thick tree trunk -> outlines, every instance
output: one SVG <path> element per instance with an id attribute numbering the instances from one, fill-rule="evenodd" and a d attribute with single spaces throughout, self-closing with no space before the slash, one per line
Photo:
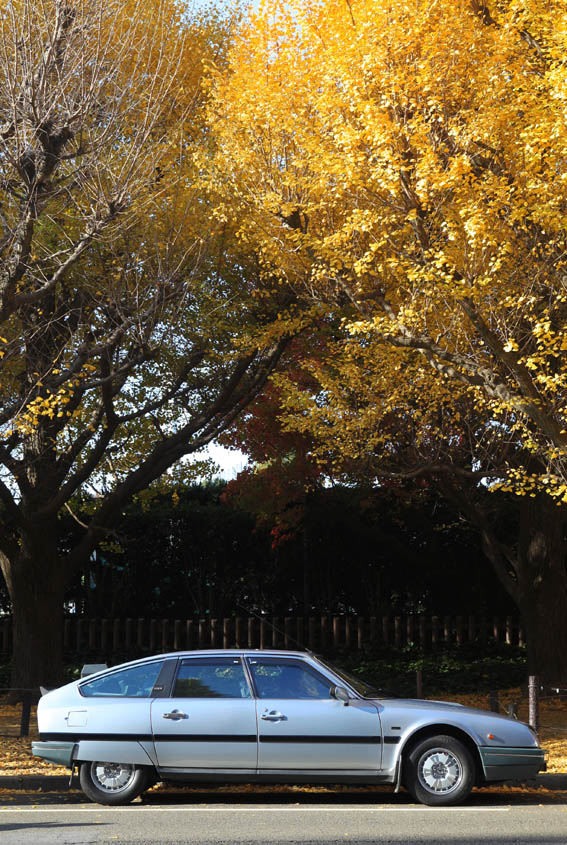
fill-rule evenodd
<path id="1" fill-rule="evenodd" d="M 496 574 L 519 608 L 526 633 L 529 673 L 538 675 L 545 685 L 567 687 L 567 507 L 556 503 L 551 497 L 545 495 L 527 496 L 518 499 L 517 537 L 505 537 L 505 544 L 499 539 L 497 530 L 483 507 L 469 489 L 455 487 L 444 480 L 442 487 L 445 494 L 457 503 L 462 512 L 480 530 L 484 552 L 492 563 Z M 509 523 L 506 532 L 510 532 Z"/>
<path id="2" fill-rule="evenodd" d="M 534 498 L 528 497 L 522 501 L 517 563 L 518 593 L 518 604 L 525 625 L 528 654 L 528 667 L 530 674 L 537 674 L 545 684 L 567 687 L 567 508 L 558 506 L 547 496 L 539 496 Z"/>
<path id="3" fill-rule="evenodd" d="M 63 680 L 63 644 L 62 640 L 64 592 L 67 580 L 64 563 L 58 558 L 56 540 L 53 530 L 46 526 L 25 533 L 18 554 L 12 559 L 2 556 L 1 561 L 12 604 L 13 636 L 13 655 L 11 687 L 15 689 L 36 689 L 41 685 L 49 687 L 60 685 Z"/>

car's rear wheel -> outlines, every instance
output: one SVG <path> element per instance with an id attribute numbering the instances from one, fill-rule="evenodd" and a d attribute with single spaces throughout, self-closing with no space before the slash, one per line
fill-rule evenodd
<path id="1" fill-rule="evenodd" d="M 462 803 L 470 794 L 475 781 L 475 766 L 471 754 L 464 744 L 454 737 L 441 735 L 424 739 L 411 749 L 405 761 L 405 786 L 416 801 L 431 806 L 441 806 Z"/>
<path id="2" fill-rule="evenodd" d="M 146 768 L 130 764 L 94 761 L 96 762 L 82 762 L 80 770 L 80 784 L 83 791 L 93 802 L 110 805 L 119 805 L 129 803 L 143 792 L 151 783 L 151 772 Z"/>

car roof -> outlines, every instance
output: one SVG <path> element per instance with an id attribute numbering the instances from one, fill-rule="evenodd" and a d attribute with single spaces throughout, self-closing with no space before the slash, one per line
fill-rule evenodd
<path id="1" fill-rule="evenodd" d="M 188 657 L 225 656 L 261 655 L 266 657 L 275 656 L 297 657 L 302 658 L 313 656 L 310 652 L 278 649 L 236 648 L 232 649 L 213 648 L 209 649 L 187 650 L 179 650 L 171 652 L 153 654 L 105 668 L 83 678 L 78 682 L 82 682 L 123 667 L 137 665 L 158 660 Z"/>
<path id="2" fill-rule="evenodd" d="M 163 658 L 172 657 L 178 657 L 182 655 L 194 656 L 209 655 L 242 655 L 254 653 L 255 654 L 283 656 L 297 656 L 302 657 L 309 656 L 309 652 L 305 651 L 297 651 L 282 649 L 237 648 L 230 649 L 220 648 L 210 648 L 211 649 L 181 650 L 153 655 L 150 659 L 159 657 Z"/>

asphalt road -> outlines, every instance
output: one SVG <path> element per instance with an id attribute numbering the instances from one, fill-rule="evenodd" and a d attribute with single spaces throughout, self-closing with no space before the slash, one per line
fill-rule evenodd
<path id="1" fill-rule="evenodd" d="M 204 845 L 223 843 L 246 843 L 278 845 L 285 843 L 455 843 L 462 845 L 477 843 L 512 843 L 536 845 L 567 843 L 567 798 L 559 796 L 517 795 L 503 797 L 497 794 L 477 793 L 465 807 L 437 809 L 412 804 L 406 794 L 379 793 L 371 804 L 367 793 L 329 794 L 258 794 L 227 796 L 195 793 L 147 796 L 142 802 L 115 809 L 84 803 L 79 793 L 66 795 L 0 795 L 0 841 L 9 845 L 108 843 L 198 843 Z"/>

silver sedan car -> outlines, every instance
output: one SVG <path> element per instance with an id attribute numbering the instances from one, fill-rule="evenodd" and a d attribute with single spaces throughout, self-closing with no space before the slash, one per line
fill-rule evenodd
<path id="1" fill-rule="evenodd" d="M 397 790 L 403 785 L 417 801 L 431 805 L 450 805 L 465 801 L 474 786 L 496 781 L 533 778 L 546 764 L 535 732 L 524 723 L 489 712 L 450 703 L 385 697 L 377 690 L 310 653 L 286 651 L 212 650 L 170 653 L 123 664 L 54 690 L 41 697 L 38 708 L 39 741 L 33 743 L 33 753 L 51 762 L 79 768 L 82 790 L 95 802 L 115 805 L 128 803 L 157 781 L 209 782 L 392 784 Z"/>

